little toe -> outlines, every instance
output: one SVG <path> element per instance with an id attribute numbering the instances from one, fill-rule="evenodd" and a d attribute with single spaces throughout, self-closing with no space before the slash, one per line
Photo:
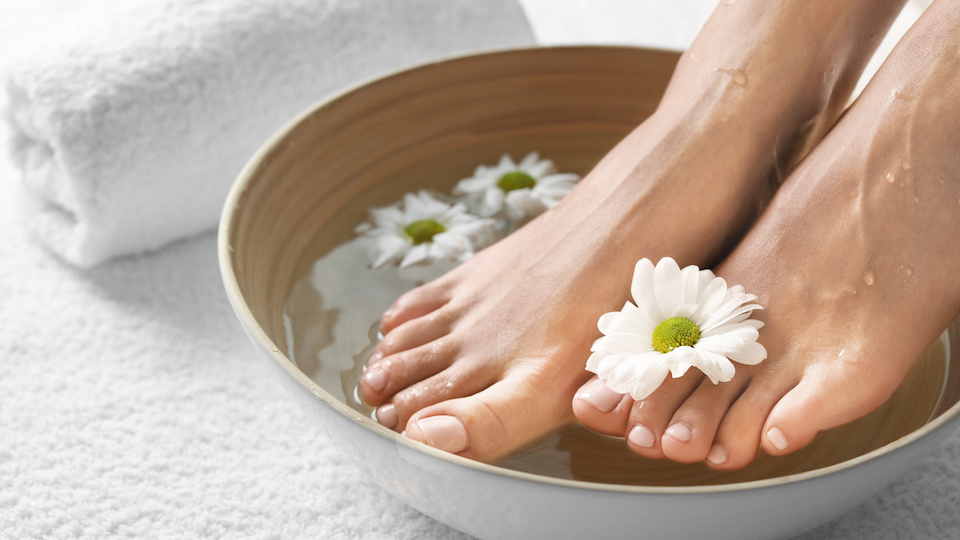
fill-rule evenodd
<path id="1" fill-rule="evenodd" d="M 594 377 L 580 388 L 575 395 L 572 404 L 574 414 L 579 421 L 589 428 L 601 433 L 613 436 L 622 436 L 626 427 L 633 401 L 629 396 L 612 391 L 600 378 Z"/>
<path id="2" fill-rule="evenodd" d="M 731 405 L 740 394 L 746 383 L 736 380 L 716 385 L 704 377 L 701 383 L 676 411 L 667 427 L 661 440 L 661 447 L 665 456 L 671 460 L 683 463 L 695 463 L 705 460 L 714 448 L 714 440 L 719 424 Z M 721 455 L 722 446 L 710 456 L 714 460 L 725 461 L 725 456 Z"/>
<path id="3" fill-rule="evenodd" d="M 628 446 L 631 450 L 645 457 L 657 459 L 665 458 L 662 448 L 662 438 L 671 419 L 682 404 L 700 383 L 703 377 L 700 373 L 692 371 L 678 379 L 668 378 L 660 387 L 644 400 L 633 402 L 624 434 Z M 678 432 L 674 436 L 681 436 Z"/>
<path id="4" fill-rule="evenodd" d="M 369 364 L 360 381 L 360 395 L 366 404 L 377 406 L 387 401 L 398 392 L 414 384 L 436 375 L 451 365 L 457 353 L 445 341 L 434 341 L 418 347 L 390 355 Z"/>
<path id="5" fill-rule="evenodd" d="M 381 317 L 381 330 L 386 335 L 405 322 L 421 317 L 438 309 L 447 303 L 450 297 L 449 286 L 441 279 L 416 288 L 400 296 Z"/>
<path id="6" fill-rule="evenodd" d="M 541 391 L 525 377 L 509 377 L 469 397 L 444 401 L 419 411 L 406 422 L 406 436 L 443 450 L 481 461 L 490 462 L 505 457 L 522 446 L 573 421 L 571 402 L 576 386 Z"/>

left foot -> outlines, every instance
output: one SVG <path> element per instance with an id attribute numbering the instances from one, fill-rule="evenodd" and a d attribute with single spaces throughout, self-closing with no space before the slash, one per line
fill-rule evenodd
<path id="1" fill-rule="evenodd" d="M 669 381 L 641 402 L 613 393 L 595 378 L 582 387 L 574 401 L 574 413 L 587 426 L 610 435 L 625 436 L 629 447 L 641 455 L 684 462 L 705 461 L 716 469 L 737 469 L 751 462 L 761 446 L 769 455 L 787 454 L 808 445 L 819 431 L 847 423 L 872 411 L 891 396 L 919 356 L 956 316 L 960 303 L 960 173 L 960 85 L 955 78 L 960 62 L 955 54 L 940 54 L 960 45 L 954 29 L 941 21 L 960 21 L 960 5 L 935 4 L 898 47 L 856 104 L 783 186 L 762 219 L 716 272 L 731 284 L 742 284 L 766 308 L 753 316 L 767 323 L 759 335 L 770 356 L 758 366 L 739 366 L 734 380 L 716 386 L 697 372 Z"/>

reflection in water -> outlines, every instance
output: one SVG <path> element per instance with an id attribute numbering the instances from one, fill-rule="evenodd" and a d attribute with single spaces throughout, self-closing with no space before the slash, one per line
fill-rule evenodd
<path id="1" fill-rule="evenodd" d="M 897 439 L 927 423 L 937 410 L 946 381 L 948 341 L 945 333 L 920 359 L 894 396 L 882 407 L 858 421 L 821 433 L 808 448 L 787 456 L 773 457 L 761 453 L 746 469 L 730 472 L 715 471 L 702 464 L 683 464 L 640 457 L 628 450 L 622 439 L 598 434 L 578 425 L 572 425 L 536 441 L 497 464 L 506 468 L 548 476 L 594 482 L 655 486 L 713 485 L 749 481 L 804 472 L 842 462 L 871 451 Z M 307 375 L 336 397 L 366 415 L 372 416 L 373 409 L 360 401 L 357 390 L 364 366 L 378 340 L 380 316 L 400 294 L 449 270 L 450 266 L 400 270 L 396 268 L 368 269 L 367 244 L 363 239 L 354 239 L 335 248 L 314 263 L 311 273 L 295 284 L 285 307 L 289 355 Z"/>

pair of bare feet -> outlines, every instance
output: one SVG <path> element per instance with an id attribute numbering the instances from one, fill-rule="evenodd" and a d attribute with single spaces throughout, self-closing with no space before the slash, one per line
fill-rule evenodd
<path id="1" fill-rule="evenodd" d="M 880 405 L 893 393 L 919 355 L 958 314 L 960 300 L 960 125 L 959 38 L 960 4 L 938 0 L 899 45 L 855 104 L 836 121 L 864 64 L 902 4 L 897 1 L 808 2 L 802 6 L 747 0 L 719 7 L 691 49 L 684 56 L 657 112 L 615 148 L 558 206 L 443 277 L 403 295 L 382 318 L 384 337 L 369 363 L 359 388 L 382 424 L 435 447 L 478 460 L 493 461 L 576 418 L 598 432 L 625 437 L 627 446 L 641 455 L 734 470 L 749 463 L 761 448 L 777 456 L 805 447 L 819 431 L 859 418 Z M 583 369 L 600 315 L 624 305 L 635 261 L 666 256 L 683 264 L 718 265 L 717 274 L 758 296 L 767 360 L 756 366 L 739 366 L 734 380 L 716 386 L 695 372 L 670 380 L 641 402 L 613 392 Z M 736 28 L 754 28 L 735 45 L 720 47 Z M 803 157 L 769 201 L 779 173 Z"/>

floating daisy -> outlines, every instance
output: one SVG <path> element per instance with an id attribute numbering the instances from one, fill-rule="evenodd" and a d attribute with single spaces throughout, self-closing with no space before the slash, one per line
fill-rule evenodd
<path id="1" fill-rule="evenodd" d="M 519 163 L 515 163 L 509 155 L 503 155 L 497 165 L 492 167 L 481 165 L 476 168 L 473 176 L 461 180 L 454 188 L 455 195 L 464 197 L 480 216 L 491 217 L 503 214 L 515 221 L 532 218 L 557 204 L 574 186 L 579 180 L 579 176 L 571 173 L 557 173 L 554 163 L 550 160 L 540 160 L 536 151 L 526 155 Z"/>
<path id="2" fill-rule="evenodd" d="M 495 224 L 493 220 L 481 218 L 468 213 L 462 203 L 450 204 L 434 197 L 425 191 L 406 194 L 401 202 L 387 207 L 370 209 L 371 223 L 363 223 L 355 231 L 374 241 L 373 267 L 378 268 L 390 263 L 398 263 L 401 268 L 432 261 L 447 261 L 462 262 L 492 241 Z"/>
<path id="3" fill-rule="evenodd" d="M 766 358 L 768 352 L 757 341 L 762 322 L 748 318 L 754 310 L 763 309 L 760 305 L 751 303 L 757 297 L 744 292 L 742 285 L 728 287 L 724 279 L 715 276 L 711 271 L 689 266 L 681 270 L 672 258 L 663 258 L 654 266 L 649 259 L 641 259 L 636 266 L 630 293 L 637 305 L 627 302 L 621 311 L 603 314 L 597 324 L 603 336 L 594 342 L 587 364 L 587 370 L 595 373 L 614 391 L 631 395 L 634 400 L 644 399 L 659 387 L 668 374 L 680 378 L 691 366 L 699 369 L 715 384 L 731 380 L 735 372 L 734 362 L 749 365 L 758 364 Z"/>

